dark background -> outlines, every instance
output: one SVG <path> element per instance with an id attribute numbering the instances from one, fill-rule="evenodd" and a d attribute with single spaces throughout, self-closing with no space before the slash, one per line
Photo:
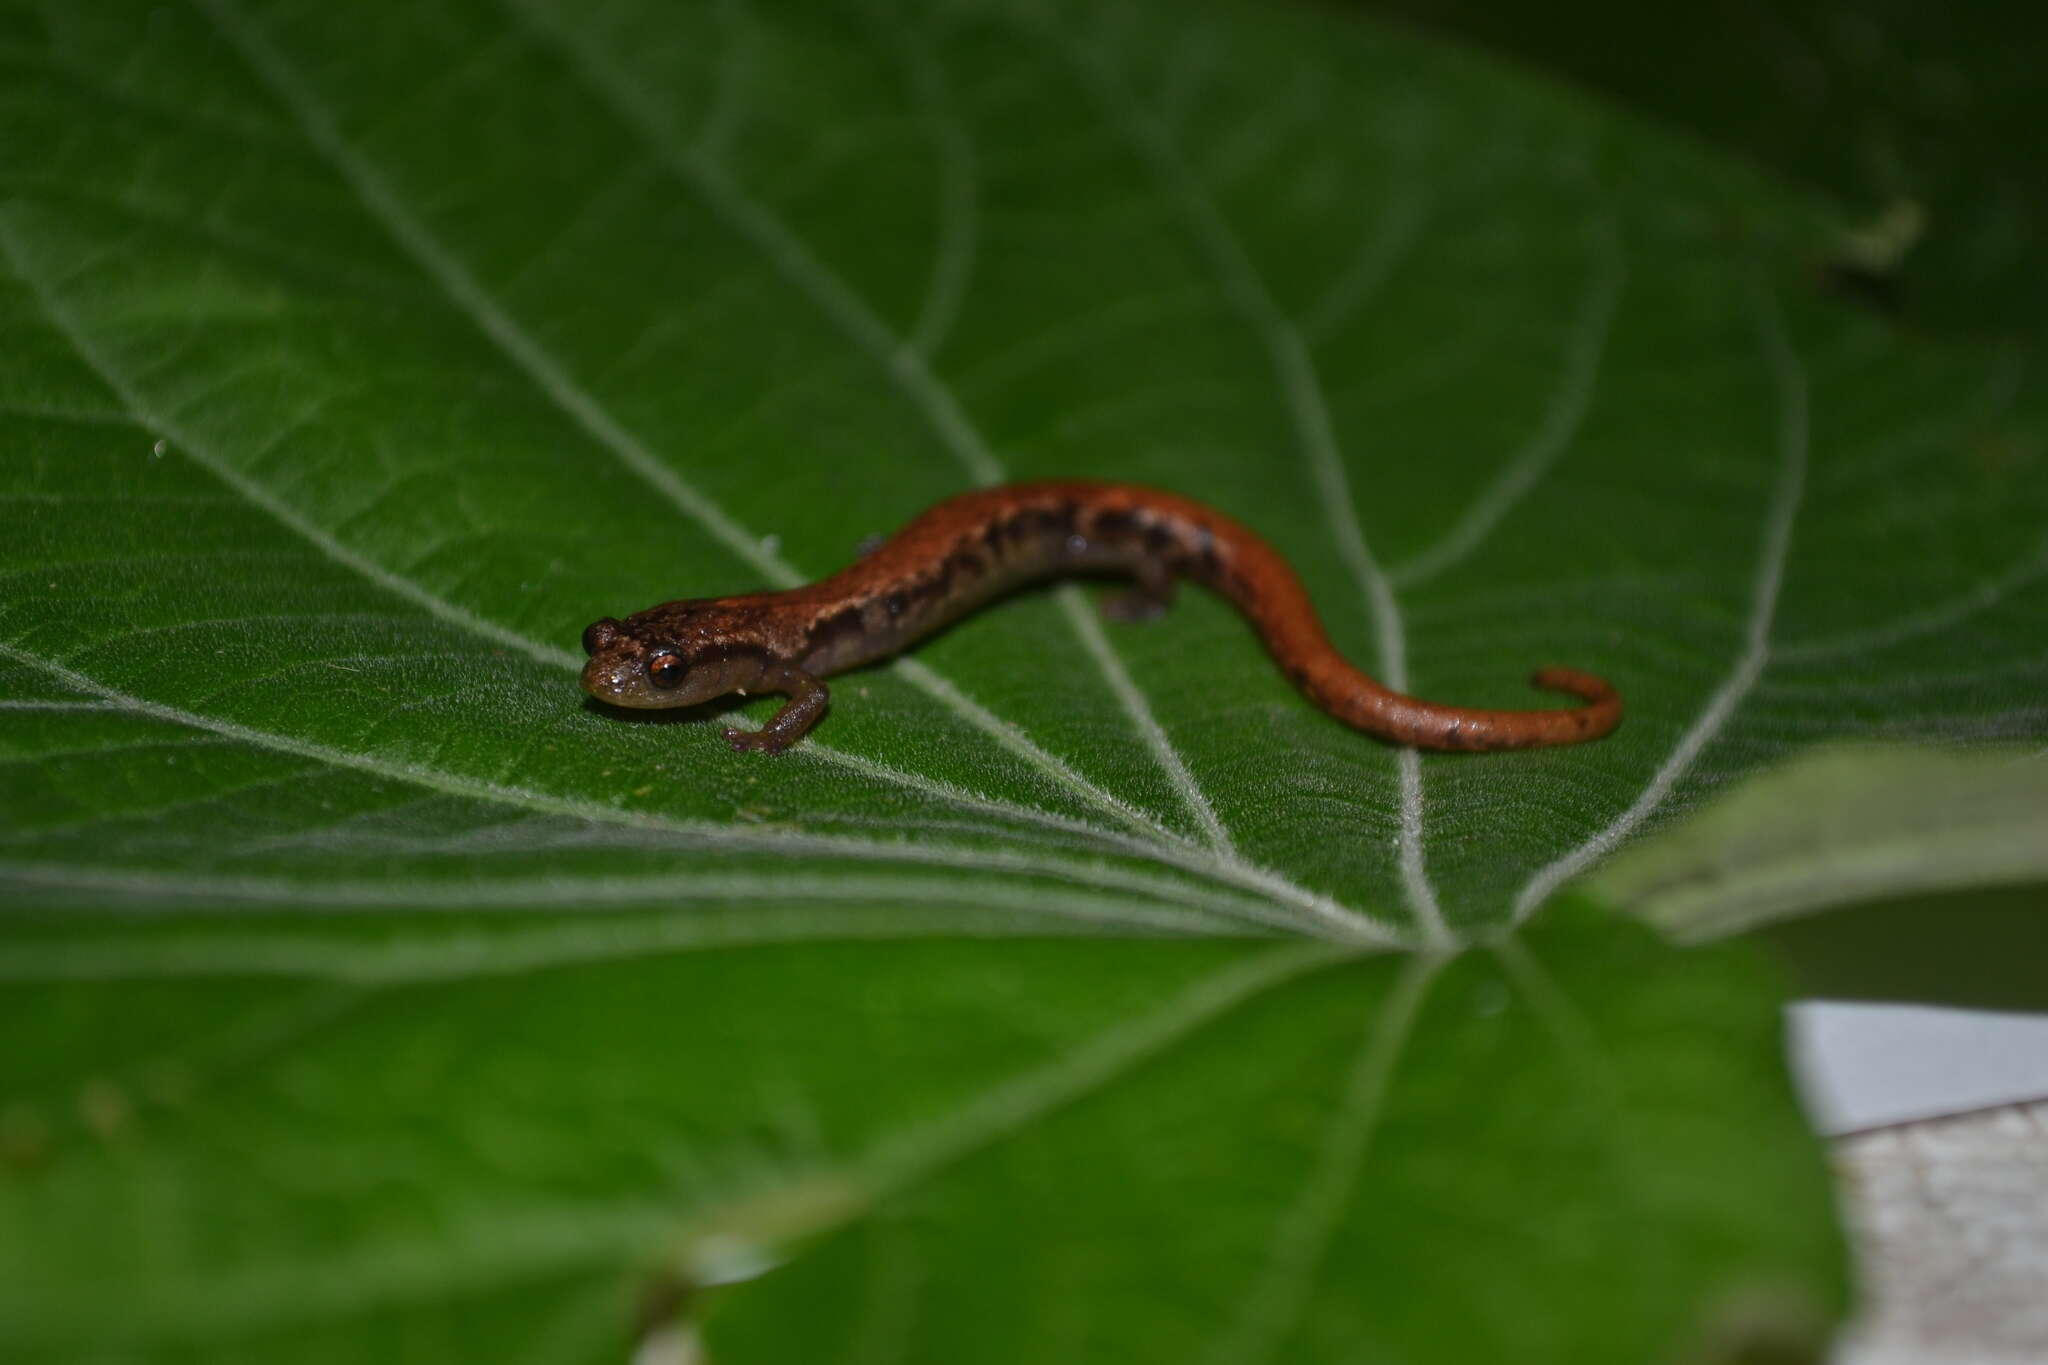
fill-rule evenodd
<path id="1" fill-rule="evenodd" d="M 2042 224 L 2048 213 L 2048 91 L 2048 8 L 1973 0 L 1913 4 L 1908 0 L 1797 0 L 1775 5 L 1728 0 L 1673 6 L 1599 0 L 1573 5 L 1477 0 L 1355 0 L 1360 6 L 1419 28 L 1465 39 L 1640 110 L 1835 197 L 1875 225 L 1888 209 L 1911 202 L 1920 209 L 1921 235 L 1895 266 L 1842 259 L 1846 285 L 1915 328 L 2038 339 L 2048 304 L 2048 269 L 2042 269 Z"/>

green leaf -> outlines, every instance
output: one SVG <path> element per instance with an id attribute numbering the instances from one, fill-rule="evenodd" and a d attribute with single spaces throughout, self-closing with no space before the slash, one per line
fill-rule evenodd
<path id="1" fill-rule="evenodd" d="M 719 1361 L 1638 1360 L 1809 1357 L 1843 1294 L 1825 1170 L 1792 1105 L 1778 1050 L 1779 975 L 1748 945 L 1681 952 L 1628 922 L 1543 907 L 1607 855 L 1781 755 L 1844 734 L 1979 744 L 2041 732 L 2048 678 L 2042 404 L 2024 353 L 1906 336 L 1812 288 L 1803 264 L 1841 225 L 1823 206 L 1580 98 L 1341 14 L 1260 6 L 711 5 L 134 5 L 8 7 L 0 175 L 1 489 L 0 707 L 6 1057 L 0 1072 L 0 1334 L 23 1359 L 618 1359 L 635 1333 L 701 1323 Z M 635 721 L 580 698 L 575 640 L 597 615 L 819 577 L 927 503 L 975 483 L 1063 473 L 1162 483 L 1231 511 L 1286 549 L 1347 653 L 1398 686 L 1468 704 L 1530 705 L 1529 669 L 1563 663 L 1613 677 L 1630 706 L 1621 731 L 1587 748 L 1429 759 L 1375 745 L 1308 706 L 1224 605 L 1194 594 L 1153 627 L 1104 626 L 1078 588 L 1022 595 L 835 689 L 832 715 L 782 759 L 730 753 L 701 714 Z"/>
<path id="2" fill-rule="evenodd" d="M 1682 824 L 1650 840 L 1640 841 L 1587 882 L 1588 892 L 1628 908 L 1680 942 L 1716 938 L 1778 920 L 1874 901 L 1949 892 L 2043 884 L 2048 878 L 2048 785 L 2038 763 L 2026 757 L 1954 754 L 1914 749 L 1855 748 L 1815 752 L 1740 785 Z"/>
<path id="3" fill-rule="evenodd" d="M 1683 822 L 1624 851 L 1585 884 L 1587 892 L 1641 917 L 1678 942 L 1698 942 L 1741 932 L 1755 935 L 1789 958 L 1804 991 L 1839 998 L 1902 998 L 1996 1008 L 2048 1008 L 2039 965 L 2048 949 L 2048 780 L 2037 756 L 1858 746 L 1818 751 L 1747 780 Z"/>

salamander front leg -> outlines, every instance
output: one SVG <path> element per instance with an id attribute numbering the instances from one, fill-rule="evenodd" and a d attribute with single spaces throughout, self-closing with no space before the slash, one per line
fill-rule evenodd
<path id="1" fill-rule="evenodd" d="M 1115 622 L 1134 623 L 1151 621 L 1163 616 L 1170 607 L 1174 597 L 1175 583 L 1171 572 L 1157 562 L 1139 564 L 1135 571 L 1136 582 L 1132 587 L 1109 594 L 1101 599 L 1100 610 L 1104 618 Z"/>
<path id="2" fill-rule="evenodd" d="M 829 702 L 829 689 L 820 679 L 794 666 L 786 665 L 762 678 L 759 686 L 764 689 L 785 692 L 790 699 L 763 728 L 757 731 L 746 731 L 726 726 L 721 732 L 736 751 L 751 751 L 778 754 L 804 735 L 824 714 Z"/>

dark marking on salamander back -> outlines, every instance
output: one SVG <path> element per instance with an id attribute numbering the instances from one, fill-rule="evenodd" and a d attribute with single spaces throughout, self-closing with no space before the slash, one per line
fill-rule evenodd
<path id="1" fill-rule="evenodd" d="M 1100 540 L 1120 541 L 1134 535 L 1139 525 L 1137 517 L 1131 512 L 1126 510 L 1103 511 L 1094 518 L 1093 533 Z"/>
<path id="2" fill-rule="evenodd" d="M 970 548 L 962 547 L 951 551 L 942 563 L 939 576 L 949 587 L 958 586 L 979 579 L 984 573 L 984 560 Z"/>
<path id="3" fill-rule="evenodd" d="M 855 603 L 839 608 L 816 620 L 808 634 L 808 654 L 834 653 L 849 640 L 865 631 L 863 604 Z"/>
<path id="4" fill-rule="evenodd" d="M 1079 515 L 1079 509 L 1073 501 L 1062 501 L 1054 509 L 1048 526 L 1054 540 L 1063 546 L 1073 537 L 1076 531 Z"/>

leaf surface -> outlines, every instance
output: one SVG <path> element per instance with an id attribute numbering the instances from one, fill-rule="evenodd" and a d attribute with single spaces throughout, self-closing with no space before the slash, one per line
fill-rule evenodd
<path id="1" fill-rule="evenodd" d="M 1778 756 L 1847 733 L 1975 744 L 2041 732 L 2048 675 L 2041 408 L 2023 354 L 1912 339 L 1811 289 L 1801 263 L 1834 226 L 1816 205 L 1575 97 L 1344 16 L 1247 7 L 419 5 L 378 12 L 203 0 L 191 7 L 14 7 L 6 20 L 0 236 L 6 593 L 0 611 L 8 1035 L 0 1104 L 0 1330 L 37 1358 L 616 1359 L 640 1323 L 704 1316 L 719 1360 L 1617 1360 L 1811 1341 L 1842 1295 L 1824 1172 L 1793 1111 L 1776 1049 L 1777 975 L 1746 947 L 1679 953 L 1627 924 L 1540 908 L 1606 855 Z M 1468 704 L 1531 705 L 1527 671 L 1554 662 L 1606 673 L 1629 700 L 1624 728 L 1593 747 L 1421 759 L 1350 733 L 1294 695 L 1227 607 L 1191 594 L 1157 626 L 1108 627 L 1077 587 L 1024 595 L 835 688 L 832 715 L 782 760 L 729 753 L 703 715 L 635 721 L 581 701 L 574 642 L 594 616 L 820 577 L 924 505 L 970 484 L 1067 473 L 1170 485 L 1245 519 L 1295 559 L 1341 648 L 1394 685 Z"/>

